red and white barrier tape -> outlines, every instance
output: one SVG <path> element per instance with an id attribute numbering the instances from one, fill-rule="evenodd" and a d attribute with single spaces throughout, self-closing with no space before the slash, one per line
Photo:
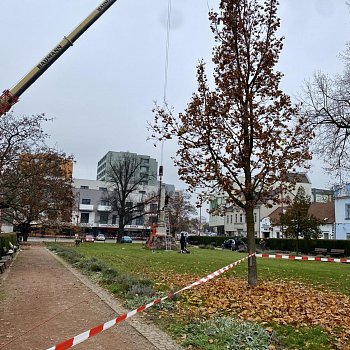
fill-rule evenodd
<path id="1" fill-rule="evenodd" d="M 256 257 L 267 258 L 277 259 L 296 260 L 314 261 L 329 262 L 346 263 L 350 263 L 350 259 L 344 258 L 333 258 L 304 256 L 285 255 L 277 254 L 256 254 Z"/>
<path id="2" fill-rule="evenodd" d="M 210 274 L 175 292 L 161 298 L 158 298 L 153 301 L 134 310 L 119 316 L 118 317 L 107 322 L 82 333 L 58 344 L 46 350 L 65 350 L 70 348 L 86 340 L 91 337 L 96 335 L 110 328 L 115 325 L 124 321 L 156 304 L 160 303 L 169 298 L 170 299 L 175 295 L 199 285 L 200 285 L 220 275 L 243 262 L 245 260 L 255 255 L 257 255 L 253 253 L 242 259 L 236 261 Z"/>

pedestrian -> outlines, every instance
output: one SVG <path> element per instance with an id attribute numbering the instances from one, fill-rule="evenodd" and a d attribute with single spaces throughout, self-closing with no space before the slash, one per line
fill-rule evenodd
<path id="1" fill-rule="evenodd" d="M 78 246 L 79 246 L 79 245 L 81 242 L 81 240 L 78 233 L 76 233 L 75 236 L 75 245 Z"/>
<path id="2" fill-rule="evenodd" d="M 180 252 L 178 253 L 189 253 L 187 249 L 186 250 L 187 238 L 184 232 L 181 232 L 180 239 Z"/>
<path id="3" fill-rule="evenodd" d="M 232 251 L 236 250 L 236 244 L 235 239 L 232 239 L 231 245 L 231 249 Z"/>
<path id="4" fill-rule="evenodd" d="M 262 237 L 259 243 L 259 244 L 261 251 L 264 251 L 266 247 L 266 243 L 264 239 Z"/>

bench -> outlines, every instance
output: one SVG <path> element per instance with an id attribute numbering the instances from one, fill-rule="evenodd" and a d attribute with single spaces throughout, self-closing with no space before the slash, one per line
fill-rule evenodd
<path id="1" fill-rule="evenodd" d="M 3 273 L 4 272 L 6 267 L 4 262 L 0 262 L 0 273 Z"/>
<path id="2" fill-rule="evenodd" d="M 340 256 L 344 256 L 345 254 L 345 249 L 331 249 L 330 254 L 330 255 L 335 256 L 339 255 Z"/>
<path id="3" fill-rule="evenodd" d="M 315 248 L 314 252 L 315 252 L 316 255 L 323 254 L 321 255 L 326 255 L 327 253 L 327 248 Z"/>
<path id="4" fill-rule="evenodd" d="M 15 251 L 11 249 L 7 249 L 7 247 L 3 247 L 3 254 L 6 256 L 12 257 L 12 256 L 14 252 Z"/>
<path id="5" fill-rule="evenodd" d="M 0 263 L 3 263 L 4 264 L 4 268 L 6 268 L 10 266 L 11 262 L 11 257 L 7 256 L 2 256 L 0 260 Z"/>

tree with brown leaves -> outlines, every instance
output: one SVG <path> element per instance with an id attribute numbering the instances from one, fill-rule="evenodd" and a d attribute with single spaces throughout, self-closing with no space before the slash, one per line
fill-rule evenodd
<path id="1" fill-rule="evenodd" d="M 72 159 L 61 152 L 55 150 L 43 148 L 40 153 L 20 155 L 12 176 L 17 185 L 8 190 L 8 199 L 9 207 L 5 212 L 7 217 L 12 219 L 13 224 L 21 231 L 25 241 L 33 225 L 46 226 L 57 226 L 57 223 L 71 223 L 72 217 L 73 199 L 72 184 Z"/>
<path id="2" fill-rule="evenodd" d="M 169 197 L 169 202 L 167 208 L 169 216 L 169 220 L 170 230 L 171 235 L 175 237 L 175 233 L 180 233 L 180 231 L 189 231 L 191 222 L 191 217 L 197 213 L 196 207 L 190 202 L 191 197 L 190 194 L 183 191 L 177 191 Z"/>
<path id="3" fill-rule="evenodd" d="M 292 184 L 287 182 L 287 173 L 303 165 L 311 156 L 308 150 L 308 144 L 313 135 L 312 130 L 306 126 L 304 117 L 298 114 L 298 108 L 292 105 L 290 98 L 278 88 L 283 74 L 274 70 L 282 47 L 282 38 L 277 38 L 276 33 L 280 25 L 277 15 L 277 0 L 267 0 L 262 4 L 256 0 L 220 0 L 220 13 L 209 11 L 209 17 L 217 45 L 213 52 L 214 74 L 214 89 L 210 88 L 205 70 L 205 63 L 201 61 L 197 67 L 198 91 L 194 93 L 185 111 L 176 116 L 170 108 L 155 107 L 155 121 L 152 126 L 153 137 L 159 140 L 177 138 L 179 147 L 175 161 L 181 179 L 187 183 L 193 192 L 196 188 L 206 188 L 205 197 L 222 190 L 227 194 L 229 202 L 243 209 L 246 213 L 248 249 L 249 254 L 253 254 L 248 261 L 248 281 L 250 285 L 257 285 L 257 269 L 255 256 L 254 223 L 253 210 L 257 203 L 279 202 L 280 192 Z"/>

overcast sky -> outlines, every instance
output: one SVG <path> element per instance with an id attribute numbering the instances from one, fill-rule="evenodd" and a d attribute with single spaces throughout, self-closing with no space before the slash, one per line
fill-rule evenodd
<path id="1" fill-rule="evenodd" d="M 168 0 L 119 0 L 51 67 L 23 94 L 13 110 L 16 115 L 43 113 L 56 119 L 47 128 L 52 144 L 75 157 L 74 177 L 79 178 L 95 179 L 97 162 L 108 151 L 127 151 L 150 155 L 161 162 L 161 147 L 155 148 L 151 141 L 146 141 L 148 134 L 145 124 L 153 119 L 152 110 L 154 100 L 161 103 L 163 99 L 167 12 Z M 350 37 L 350 14 L 345 0 L 280 0 L 281 34 L 285 36 L 284 47 L 278 67 L 284 74 L 282 89 L 293 97 L 300 92 L 302 82 L 318 70 L 333 74 L 342 70 L 342 64 L 339 57 Z M 0 17 L 1 47 L 0 66 L 0 91 L 12 87 L 66 35 L 82 21 L 101 1 L 95 0 L 12 0 L 2 2 Z M 210 63 L 213 41 L 207 16 L 208 8 L 217 8 L 220 0 L 172 0 L 172 25 L 170 40 L 167 99 L 177 112 L 182 111 L 196 88 L 196 65 L 202 57 Z M 170 158 L 175 152 L 175 144 L 165 142 L 163 163 L 165 168 L 164 181 L 185 189 L 185 184 L 180 183 Z M 330 179 L 317 166 L 309 173 L 314 187 L 326 188 Z"/>

